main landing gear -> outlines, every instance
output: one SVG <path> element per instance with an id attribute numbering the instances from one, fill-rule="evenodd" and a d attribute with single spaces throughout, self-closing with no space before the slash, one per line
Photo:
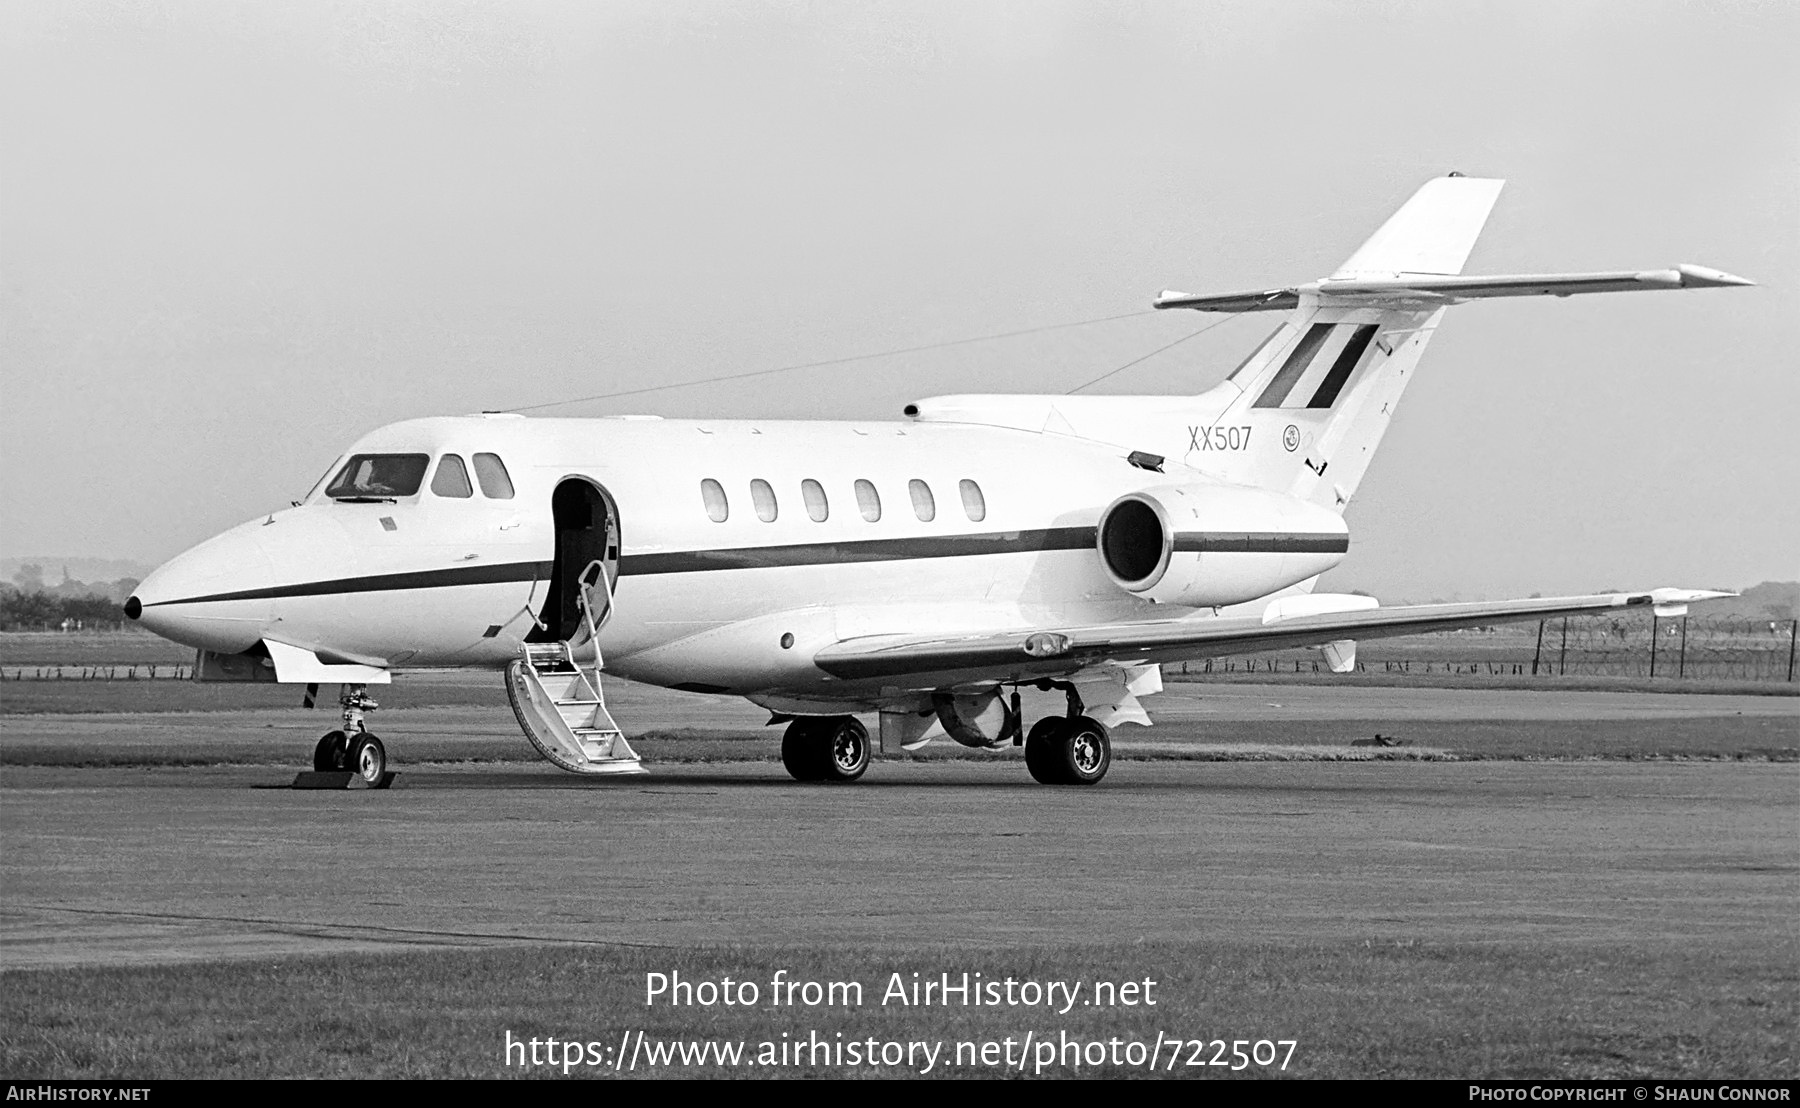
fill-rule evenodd
<path id="1" fill-rule="evenodd" d="M 1025 740 L 1026 764 L 1033 778 L 1042 784 L 1093 785 L 1104 777 L 1110 765 L 1110 737 L 1106 727 L 1084 715 L 1073 717 L 1045 717 L 1034 725 Z"/>
<path id="2" fill-rule="evenodd" d="M 852 782 L 863 776 L 871 760 L 871 748 L 867 729 L 853 716 L 799 717 L 790 723 L 784 735 L 782 747 L 782 761 L 791 776 L 798 781 Z"/>
<path id="3" fill-rule="evenodd" d="M 378 708 L 378 703 L 368 696 L 364 685 L 345 685 L 339 699 L 343 728 L 328 733 L 320 739 L 314 751 L 313 769 L 322 772 L 354 772 L 367 786 L 378 786 L 386 773 L 386 758 L 385 749 L 379 739 L 364 729 L 364 713 Z"/>
<path id="4" fill-rule="evenodd" d="M 1084 706 L 1074 686 L 1057 681 L 1046 686 L 1064 690 L 1068 697 L 1068 714 L 1040 719 L 1023 739 L 1027 769 L 1037 782 L 1053 785 L 1094 785 L 1104 778 L 1111 763 L 1110 732 L 1104 725 L 1084 714 Z M 855 716 L 799 717 L 789 723 L 782 742 L 782 763 L 795 780 L 805 782 L 851 782 L 861 778 L 870 764 L 872 749 L 868 732 Z M 1009 723 L 1018 744 L 1016 724 Z"/>
<path id="5" fill-rule="evenodd" d="M 1110 734 L 1106 727 L 1085 714 L 1082 699 L 1073 684 L 1047 681 L 1038 683 L 1044 689 L 1058 688 L 1065 692 L 1068 704 L 1067 715 L 1060 717 L 1045 717 L 1034 724 L 1024 741 L 1027 768 L 1037 782 L 1055 785 L 1093 785 L 1104 777 L 1111 765 Z"/>

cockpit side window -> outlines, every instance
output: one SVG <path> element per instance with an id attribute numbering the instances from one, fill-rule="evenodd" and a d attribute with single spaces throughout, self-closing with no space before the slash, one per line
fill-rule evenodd
<path id="1" fill-rule="evenodd" d="M 351 457 L 325 491 L 331 499 L 348 500 L 412 496 L 418 492 L 430 460 L 428 454 L 359 454 Z"/>
<path id="2" fill-rule="evenodd" d="M 495 453 L 477 453 L 472 457 L 478 483 L 484 496 L 493 499 L 512 499 L 514 495 L 514 488 L 507 470 L 502 461 Z"/>
<path id="3" fill-rule="evenodd" d="M 431 491 L 438 496 L 452 498 L 469 498 L 473 496 L 473 488 L 469 480 L 465 466 L 460 456 L 453 454 L 445 454 L 440 460 L 431 484 Z"/>
<path id="4" fill-rule="evenodd" d="M 303 503 L 310 500 L 338 473 L 343 460 L 341 455 L 315 482 L 302 500 L 294 503 Z"/>

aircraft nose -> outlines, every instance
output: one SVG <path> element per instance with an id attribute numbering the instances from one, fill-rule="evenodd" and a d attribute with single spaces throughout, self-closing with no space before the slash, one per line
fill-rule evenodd
<path id="1" fill-rule="evenodd" d="M 269 623 L 268 587 L 273 583 L 271 562 L 253 530 L 260 524 L 251 523 L 224 533 L 175 557 L 145 578 L 125 605 L 126 615 L 162 637 L 197 648 L 233 653 L 248 649 L 261 638 Z"/>

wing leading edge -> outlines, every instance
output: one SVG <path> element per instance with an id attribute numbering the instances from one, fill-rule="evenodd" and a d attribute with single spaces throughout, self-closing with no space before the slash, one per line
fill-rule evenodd
<path id="1" fill-rule="evenodd" d="M 954 636 L 882 635 L 840 641 L 817 652 L 816 666 L 839 679 L 870 679 L 981 670 L 1003 681 L 1061 677 L 1097 665 L 1143 664 L 1192 660 L 1237 653 L 1322 645 L 1338 640 L 1392 637 L 1486 625 L 1649 607 L 1661 615 L 1681 615 L 1687 603 L 1735 595 L 1725 592 L 1665 588 L 1639 592 L 1484 602 L 1423 605 L 1276 616 L 1227 617 L 1193 616 L 1181 619 L 1012 630 Z"/>

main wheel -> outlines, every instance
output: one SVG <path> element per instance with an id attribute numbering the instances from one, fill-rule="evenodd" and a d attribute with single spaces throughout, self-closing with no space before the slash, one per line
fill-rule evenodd
<path id="1" fill-rule="evenodd" d="M 804 782 L 819 780 L 822 772 L 818 750 L 820 743 L 816 735 L 825 721 L 810 716 L 794 719 L 785 731 L 782 746 L 782 763 L 795 780 Z"/>
<path id="2" fill-rule="evenodd" d="M 1067 730 L 1070 721 L 1064 717 L 1053 716 L 1040 719 L 1030 730 L 1025 741 L 1025 753 L 1028 770 L 1036 781 L 1045 784 L 1056 784 L 1065 783 L 1059 768 L 1061 763 L 1058 753 L 1063 734 Z"/>
<path id="3" fill-rule="evenodd" d="M 1090 785 L 1102 780 L 1110 765 L 1110 735 L 1105 727 L 1088 716 L 1074 718 L 1052 717 L 1041 720 L 1032 729 L 1026 741 L 1027 766 L 1034 778 L 1041 783 Z"/>
<path id="4" fill-rule="evenodd" d="M 348 768 L 348 739 L 344 731 L 333 731 L 323 736 L 316 745 L 313 757 L 314 771 L 323 772 L 341 771 Z"/>
<path id="5" fill-rule="evenodd" d="M 863 775 L 872 759 L 869 737 L 865 727 L 854 716 L 844 716 L 830 720 L 819 730 L 823 738 L 820 763 L 820 779 L 841 782 L 855 781 Z"/>
<path id="6" fill-rule="evenodd" d="M 849 782 L 860 778 L 868 767 L 872 754 L 868 733 L 861 723 L 852 716 L 836 717 L 806 717 L 792 721 L 783 737 L 782 762 L 792 777 L 799 781 L 824 781 Z"/>
<path id="7" fill-rule="evenodd" d="M 369 786 L 379 785 L 386 771 L 386 758 L 384 746 L 373 734 L 363 733 L 351 743 L 348 755 L 348 768 Z"/>
<path id="8" fill-rule="evenodd" d="M 1110 766 L 1110 734 L 1105 726 L 1085 715 L 1073 721 L 1066 744 L 1066 784 L 1091 785 L 1100 781 L 1106 774 Z"/>

